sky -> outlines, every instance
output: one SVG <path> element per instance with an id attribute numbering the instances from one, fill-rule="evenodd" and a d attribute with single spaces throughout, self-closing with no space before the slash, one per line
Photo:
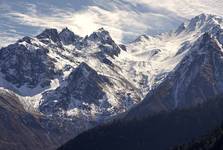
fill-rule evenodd
<path id="1" fill-rule="evenodd" d="M 40 33 L 45 28 L 57 28 L 58 30 L 67 27 L 80 36 L 85 36 L 102 27 L 109 31 L 111 35 L 117 42 L 122 43 L 130 42 L 140 35 L 143 34 L 155 35 L 175 29 L 184 21 L 202 13 L 213 14 L 223 16 L 223 5 L 222 0 L 62 0 L 0 0 L 0 47 L 5 46 L 15 41 L 24 36 L 34 36 Z"/>

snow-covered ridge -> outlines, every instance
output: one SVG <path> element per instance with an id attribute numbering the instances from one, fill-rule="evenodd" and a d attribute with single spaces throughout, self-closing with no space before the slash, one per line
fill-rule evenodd
<path id="1" fill-rule="evenodd" d="M 166 69 L 165 75 L 161 82 L 157 84 L 148 92 L 143 101 L 134 108 L 127 114 L 127 118 L 142 117 L 163 111 L 170 111 L 176 109 L 187 108 L 204 102 L 215 96 L 222 94 L 222 75 L 223 53 L 222 49 L 223 47 L 222 36 L 223 38 L 222 22 L 222 18 L 217 16 L 202 14 L 190 20 L 185 27 L 180 26 L 176 31 L 159 36 L 158 39 L 163 41 L 159 47 L 161 47 L 159 54 L 165 56 L 160 58 L 162 59 L 152 58 L 157 60 L 154 64 L 150 63 L 154 68 L 155 64 L 160 64 L 157 68 L 158 74 L 152 74 L 156 76 L 163 72 L 161 70 Z M 149 47 L 150 48 L 153 43 L 150 38 L 147 42 L 136 42 L 135 45 L 140 45 L 145 48 Z M 175 41 L 175 48 L 168 46 L 168 42 L 173 44 Z M 155 38 L 154 42 L 157 47 L 157 38 Z M 165 47 L 169 53 L 165 53 Z M 166 56 L 162 54 L 167 54 Z"/>
<path id="2" fill-rule="evenodd" d="M 6 61 L 0 62 L 1 66 L 8 66 L 6 70 L 2 70 L 2 80 L 5 83 L 0 85 L 17 93 L 27 110 L 33 111 L 39 111 L 41 105 L 52 105 L 52 103 L 47 103 L 48 95 L 53 96 L 46 93 L 53 93 L 54 98 L 53 102 L 55 105 L 55 110 L 62 109 L 58 112 L 57 110 L 58 115 L 66 115 L 63 117 L 82 117 L 98 119 L 99 114 L 107 117 L 110 115 L 114 115 L 118 112 L 124 111 L 133 104 L 140 100 L 142 96 L 141 91 L 130 82 L 121 74 L 122 68 L 116 64 L 116 59 L 122 50 L 113 40 L 108 31 L 102 28 L 101 28 L 90 35 L 85 37 L 80 37 L 67 28 L 66 28 L 59 32 L 55 29 L 47 29 L 35 37 L 25 37 L 19 40 L 15 43 L 1 49 L 2 58 L 7 55 L 10 62 Z M 83 95 L 71 94 L 73 96 L 68 99 L 65 94 L 62 98 L 60 92 L 68 91 L 70 84 L 72 73 L 75 73 L 76 68 L 82 68 L 84 78 L 75 79 L 75 83 L 80 81 L 80 86 L 83 86 Z M 97 98 L 94 101 L 90 99 L 86 102 L 83 98 L 78 99 L 78 97 L 86 96 L 85 90 L 93 90 L 98 89 L 93 86 L 99 86 L 98 90 L 102 90 L 105 95 Z M 83 66 L 83 62 L 93 70 L 98 73 L 98 76 L 103 76 L 103 78 L 107 78 L 109 84 L 103 84 L 100 82 L 93 84 L 94 80 Z M 60 102 L 64 103 L 69 100 L 68 108 L 59 106 Z M 108 103 L 110 107 L 106 110 L 104 107 L 102 103 Z M 78 109 L 79 115 L 72 114 L 71 112 L 76 112 Z M 52 115 L 53 112 L 48 112 L 44 111 L 44 113 Z M 38 63 L 42 63 L 42 67 L 38 67 Z M 15 66 L 20 62 L 20 67 Z M 86 111 L 84 107 L 89 107 Z M 39 53 L 40 50 L 44 53 Z M 91 116 L 93 112 L 95 115 Z M 51 74 L 50 71 L 54 71 Z"/>
<path id="3" fill-rule="evenodd" d="M 143 35 L 138 38 L 133 42 L 127 45 L 128 52 L 123 51 L 118 59 L 123 59 L 120 61 L 125 61 L 125 62 L 129 61 L 129 63 L 124 63 L 126 64 L 125 69 L 129 68 L 128 71 L 130 78 L 129 80 L 141 80 L 136 78 L 137 76 L 131 74 L 140 74 L 146 78 L 147 84 L 150 88 L 148 89 L 152 89 L 152 86 L 159 84 L 169 71 L 170 73 L 187 53 L 190 48 L 195 41 L 203 34 L 207 32 L 216 35 L 221 33 L 222 29 L 223 21 L 222 17 L 206 14 L 202 14 L 193 18 L 189 21 L 181 25 L 174 31 L 153 37 L 147 35 Z M 222 35 L 218 35 L 219 41 L 222 41 Z M 148 92 L 148 90 L 144 93 Z"/>
<path id="4" fill-rule="evenodd" d="M 31 96 L 23 92 L 28 90 L 30 94 L 33 90 L 40 92 L 34 92 L 38 95 L 49 90 L 53 90 L 51 86 L 54 81 L 58 81 L 58 85 L 54 88 L 67 85 L 66 80 L 69 75 L 81 62 L 85 62 L 99 73 L 110 78 L 119 84 L 128 81 L 134 87 L 141 98 L 150 90 L 155 86 L 162 82 L 168 73 L 172 71 L 185 55 L 192 44 L 201 35 L 205 32 L 217 32 L 217 29 L 221 29 L 222 25 L 222 19 L 218 16 L 203 14 L 200 15 L 195 17 L 186 23 L 182 24 L 176 31 L 154 37 L 143 35 L 138 38 L 126 46 L 126 51 L 122 50 L 113 40 L 108 31 L 102 28 L 101 28 L 90 35 L 85 37 L 82 37 L 74 33 L 66 27 L 60 33 L 55 29 L 47 29 L 37 36 L 32 38 L 28 37 L 18 40 L 17 44 L 23 46 L 32 53 L 39 49 L 47 49 L 47 59 L 51 59 L 54 65 L 54 71 L 59 72 L 53 76 L 50 84 L 46 87 L 39 87 L 40 90 L 34 90 L 37 88 L 29 88 L 25 86 L 19 89 L 21 95 Z M 109 100 L 118 98 L 113 97 L 116 95 L 113 90 L 107 88 L 109 94 L 107 96 Z M 124 85 L 117 85 L 119 88 Z M 222 40 L 222 36 L 218 38 Z"/>
<path id="5" fill-rule="evenodd" d="M 156 88 L 166 80 L 169 74 L 175 71 L 182 60 L 189 56 L 193 47 L 197 45 L 198 39 L 206 33 L 211 34 L 216 40 L 220 48 L 223 42 L 222 19 L 219 17 L 211 15 L 202 14 L 181 25 L 181 26 L 174 31 L 156 36 L 142 35 L 132 42 L 125 45 L 120 45 L 115 42 L 108 31 L 102 28 L 99 29 L 88 36 L 82 37 L 74 33 L 70 29 L 65 28 L 58 32 L 57 29 L 47 29 L 35 37 L 25 37 L 10 45 L 0 50 L 1 86 L 16 93 L 28 111 L 37 111 L 48 117 L 57 117 L 74 121 L 80 120 L 84 122 L 87 127 L 91 121 L 100 122 L 117 114 L 128 110 L 143 99 L 147 93 Z"/>

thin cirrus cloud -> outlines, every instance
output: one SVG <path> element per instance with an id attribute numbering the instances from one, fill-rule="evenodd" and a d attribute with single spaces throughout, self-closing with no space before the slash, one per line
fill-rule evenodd
<path id="1" fill-rule="evenodd" d="M 127 42 L 132 40 L 141 34 L 145 33 L 153 35 L 168 31 L 175 28 L 183 21 L 193 16 L 203 12 L 212 13 L 222 15 L 221 7 L 222 8 L 221 0 L 192 0 L 170 0 L 159 0 L 159 4 L 156 0 L 84 0 L 86 1 L 77 0 L 71 1 L 67 0 L 61 1 L 57 0 L 39 1 L 29 0 L 31 1 L 15 0 L 8 1 L 4 0 L 0 0 L 0 19 L 2 22 L 0 25 L 0 39 L 1 41 L 0 46 L 4 46 L 26 35 L 31 36 L 35 35 L 45 28 L 56 28 L 60 30 L 65 27 L 69 28 L 77 34 L 84 36 L 96 30 L 101 27 L 103 27 L 109 31 L 114 39 L 120 42 Z"/>
<path id="2" fill-rule="evenodd" d="M 103 27 L 108 30 L 109 30 L 114 39 L 120 42 L 133 40 L 137 36 L 146 32 L 147 31 L 153 34 L 166 30 L 167 27 L 172 29 L 172 23 L 168 17 L 161 14 L 157 14 L 150 10 L 146 11 L 145 12 L 141 6 L 134 7 L 136 6 L 134 3 L 122 1 L 104 1 L 96 0 L 91 3 L 87 3 L 87 5 L 83 5 L 79 7 L 71 7 L 75 4 L 68 3 L 68 5 L 62 5 L 62 7 L 55 4 L 44 3 L 42 2 L 36 3 L 18 2 L 16 6 L 11 3 L 5 2 L 5 8 L 7 8 L 7 13 L 2 12 L 2 16 L 15 26 L 11 27 L 15 30 L 23 34 L 13 33 L 18 38 L 20 34 L 22 36 L 27 35 L 34 35 L 36 34 L 45 28 L 56 28 L 60 29 L 66 27 L 66 26 L 72 30 L 77 34 L 84 36 L 96 30 L 101 27 Z M 9 35 L 5 35 L 0 38 L 7 39 Z M 161 26 L 165 22 L 166 26 L 165 28 Z M 5 39 L 4 41 L 5 45 L 9 43 Z M 5 32 L 6 31 L 12 28 L 11 28 L 5 28 Z M 155 26 L 160 27 L 155 30 Z M 153 21 L 153 24 L 149 23 Z M 11 42 L 12 40 L 8 41 Z"/>

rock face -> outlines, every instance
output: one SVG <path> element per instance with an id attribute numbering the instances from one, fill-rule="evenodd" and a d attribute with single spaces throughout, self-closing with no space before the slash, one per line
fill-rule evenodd
<path id="1" fill-rule="evenodd" d="M 25 85 L 25 84 L 31 88 L 33 88 L 39 85 L 42 87 L 46 87 L 50 85 L 50 82 L 54 77 L 57 74 L 55 70 L 55 66 L 53 63 L 52 59 L 49 58 L 47 54 L 48 50 L 44 48 L 39 47 L 35 47 L 34 45 L 27 43 L 27 39 L 23 39 L 18 42 L 18 43 L 10 45 L 7 47 L 1 49 L 0 54 L 0 68 L 2 74 L 4 74 L 4 78 L 9 82 L 17 86 L 18 87 Z"/>
<path id="2" fill-rule="evenodd" d="M 220 20 L 215 16 L 203 14 L 192 19 L 187 25 L 183 25 L 172 35 L 165 35 L 169 37 L 182 39 L 179 46 L 176 51 L 169 52 L 171 55 L 164 53 L 164 49 L 163 48 L 157 51 L 153 48 L 148 50 L 148 53 L 142 53 L 145 54 L 149 54 L 151 60 L 165 61 L 171 57 L 172 61 L 167 61 L 169 63 L 173 63 L 173 61 L 177 61 L 176 65 L 166 73 L 161 82 L 152 87 L 141 103 L 140 103 L 122 115 L 119 120 L 107 125 L 99 127 L 84 133 L 60 149 L 71 149 L 74 147 L 82 149 L 88 149 L 82 143 L 83 141 L 88 142 L 91 148 L 105 149 L 105 145 L 111 144 L 116 146 L 108 148 L 125 149 L 123 148 L 132 149 L 166 149 L 178 142 L 184 141 L 188 138 L 192 138 L 203 134 L 220 123 L 222 120 L 222 112 L 217 101 L 210 101 L 215 97 L 223 94 L 223 80 L 222 76 L 223 72 L 222 68 L 223 62 L 222 37 L 221 18 Z M 206 126 L 204 124 L 208 121 L 204 114 L 202 110 L 213 112 L 212 110 L 217 111 L 215 115 L 218 123 L 216 124 L 211 123 Z M 146 42 L 154 44 L 152 40 L 156 41 L 157 39 L 142 37 L 131 44 L 136 47 L 141 46 L 147 49 Z M 185 132 L 184 134 L 174 130 L 179 127 L 174 126 L 179 123 L 183 123 L 181 126 Z M 187 113 L 184 117 L 180 116 L 172 118 L 172 114 L 181 115 L 180 110 L 186 109 Z M 193 114 L 198 120 L 189 118 L 184 119 Z M 131 51 L 140 54 L 136 49 L 131 49 Z M 133 129 L 135 130 L 138 126 L 138 131 L 130 133 Z M 194 126 L 199 124 L 202 126 L 194 128 Z M 99 143 L 107 143 L 104 145 L 100 145 Z M 205 122 L 200 124 L 201 120 Z M 158 73 L 156 77 L 160 77 Z M 185 118 L 181 120 L 177 118 Z M 157 137 L 157 139 L 155 135 L 161 135 Z M 198 116 L 195 115 L 198 111 Z"/>
<path id="3" fill-rule="evenodd" d="M 27 113 L 16 96 L 10 93 L 0 90 L 0 128 L 1 132 L 0 137 L 0 149 L 15 150 L 20 149 L 27 150 L 34 149 L 32 150 L 37 150 L 41 149 L 46 150 L 54 149 L 58 146 L 60 142 L 53 139 L 50 135 L 47 130 L 42 127 L 40 121 L 40 116 L 35 116 L 29 113 Z"/>
<path id="4" fill-rule="evenodd" d="M 46 116 L 38 112 L 28 112 L 21 103 L 21 99 L 18 95 L 11 91 L 1 88 L 0 91 L 0 131 L 1 129 L 0 136 L 0 149 L 15 150 L 19 149 L 30 150 L 30 149 L 35 150 L 40 150 L 38 149 L 47 150 L 53 150 L 60 146 L 60 145 L 64 143 L 75 135 L 87 129 L 89 127 L 84 126 L 86 122 L 76 121 L 77 122 L 72 122 L 63 118 L 50 117 L 46 117 Z"/>
<path id="5" fill-rule="evenodd" d="M 105 94 L 100 86 L 100 85 L 105 83 L 109 84 L 109 80 L 107 77 L 100 75 L 93 69 L 85 63 L 83 62 L 72 72 L 68 78 L 68 86 L 66 87 L 69 94 L 66 95 L 68 95 L 73 94 L 70 96 L 80 100 L 88 103 L 89 102 L 98 103 L 98 100 L 103 98 L 105 95 Z"/>
<path id="6" fill-rule="evenodd" d="M 119 61 L 117 58 L 122 50 L 112 39 L 108 31 L 100 29 L 89 36 L 82 38 L 66 28 L 59 32 L 55 29 L 47 29 L 35 37 L 25 37 L 19 40 L 15 43 L 0 49 L 0 86 L 3 87 L 3 91 L 7 91 L 16 95 L 18 103 L 18 107 L 24 107 L 21 113 L 17 114 L 17 108 L 11 111 L 0 124 L 2 130 L 7 129 L 4 133 L 0 133 L 0 137 L 7 137 L 6 144 L 0 145 L 4 148 L 8 146 L 12 149 L 16 149 L 15 143 L 19 143 L 19 149 L 32 149 L 31 146 L 36 146 L 36 149 L 53 149 L 81 132 L 90 128 L 121 112 L 125 111 L 139 101 L 141 97 L 141 91 L 122 74 L 122 68 L 118 66 Z M 15 135 L 16 139 L 4 123 L 7 122 L 6 118 L 10 118 L 8 124 L 15 124 L 15 128 L 18 128 L 18 135 Z M 25 139 L 34 141 L 26 145 Z M 23 121 L 31 124 L 26 126 L 21 123 Z M 26 116 L 23 120 L 17 119 Z M 12 98 L 7 97 L 7 102 Z M 5 110 L 2 114 L 8 114 Z M 24 141 L 20 138 L 24 135 Z"/>
<path id="7" fill-rule="evenodd" d="M 118 45 L 114 42 L 110 35 L 108 31 L 107 31 L 102 28 L 99 29 L 99 30 L 93 33 L 88 37 L 87 36 L 84 40 L 84 42 L 88 43 L 95 42 L 99 44 L 99 46 L 98 46 L 102 53 L 104 53 L 110 56 L 118 56 L 118 54 L 119 54 L 121 50 Z"/>
<path id="8" fill-rule="evenodd" d="M 98 106 L 100 106 L 103 100 L 107 99 L 106 98 L 106 94 L 103 90 L 101 86 L 103 86 L 103 84 L 107 84 L 111 86 L 110 80 L 107 77 L 100 75 L 93 69 L 85 63 L 83 62 L 76 68 L 74 70 L 69 76 L 67 80 L 67 85 L 64 87 L 60 87 L 54 91 L 48 92 L 50 93 L 45 93 L 45 99 L 40 106 L 40 111 L 46 113 L 52 113 L 58 111 L 62 109 L 66 111 L 67 110 L 71 109 L 74 107 L 86 107 L 85 109 L 92 109 L 87 107 L 88 106 L 84 106 L 84 103 L 89 104 L 94 104 Z M 107 101 L 107 107 L 109 107 L 109 103 Z M 103 109 L 106 109 L 105 105 Z"/>
<path id="9" fill-rule="evenodd" d="M 75 34 L 67 28 L 65 28 L 59 33 L 59 37 L 63 44 L 66 45 L 74 44 L 82 39 L 81 38 L 81 37 Z"/>
<path id="10" fill-rule="evenodd" d="M 218 26 L 219 28 L 223 22 L 222 18 L 219 16 L 217 16 L 209 14 L 201 14 L 193 18 L 188 22 L 186 23 L 182 23 L 176 31 L 176 33 L 180 34 L 180 33 L 184 32 L 191 33 L 189 32 L 194 32 L 194 31 L 202 33 L 207 32 Z"/>
<path id="11" fill-rule="evenodd" d="M 23 104 L 26 111 L 40 113 L 46 118 L 41 118 L 41 125 L 43 129 L 57 135 L 57 139 L 66 140 L 73 136 L 75 136 L 81 132 L 107 120 L 122 112 L 130 110 L 120 117 L 128 119 L 137 118 L 142 118 L 146 116 L 156 114 L 162 111 L 172 111 L 176 109 L 189 108 L 205 102 L 210 98 L 223 93 L 222 47 L 223 42 L 222 19 L 215 16 L 202 14 L 192 19 L 189 23 L 185 23 L 174 32 L 153 37 L 143 35 L 133 42 L 125 46 L 120 46 L 113 40 L 108 31 L 102 28 L 83 38 L 75 34 L 66 28 L 59 32 L 55 29 L 46 29 L 40 34 L 33 38 L 25 37 L 13 44 L 0 50 L 0 85 L 18 94 L 19 99 Z M 133 106 L 143 98 L 142 102 L 135 106 Z"/>
<path id="12" fill-rule="evenodd" d="M 54 43 L 58 43 L 59 44 L 61 40 L 57 30 L 55 29 L 45 29 L 42 33 L 36 36 L 41 42 L 46 43 L 50 42 L 51 39 Z"/>
<path id="13" fill-rule="evenodd" d="M 128 115 L 130 116 L 135 114 L 139 115 L 140 113 L 143 117 L 143 114 L 156 113 L 162 111 L 169 111 L 173 110 L 177 108 L 187 108 L 203 103 L 209 99 L 223 93 L 223 71 L 221 66 L 223 65 L 223 54 L 222 49 L 219 45 L 218 41 L 213 37 L 210 34 L 206 33 L 194 43 L 188 55 L 184 57 L 184 58 L 171 74 L 170 73 L 164 81 L 157 87 L 152 90 L 137 107 L 131 110 Z"/>
<path id="14" fill-rule="evenodd" d="M 158 113 L 162 111 L 171 111 L 175 109 L 189 108 L 205 102 L 209 99 L 223 93 L 223 79 L 222 77 L 223 71 L 221 66 L 223 65 L 223 60 L 222 41 L 220 40 L 222 35 L 222 28 L 218 25 L 214 25 L 210 23 L 213 16 L 206 17 L 208 16 L 201 15 L 192 19 L 189 25 L 188 25 L 191 33 L 194 29 L 192 25 L 201 27 L 202 25 L 201 31 L 205 28 L 208 32 L 203 34 L 192 44 L 190 44 L 189 49 L 187 47 L 187 53 L 177 66 L 175 67 L 173 71 L 169 73 L 162 83 L 150 91 L 141 103 L 133 109 L 128 112 L 127 117 L 128 118 L 142 117 L 146 115 L 152 115 Z M 207 25 L 204 23 L 206 18 L 208 21 Z M 211 25 L 210 29 L 206 27 Z M 180 48 L 179 51 L 183 51 Z"/>

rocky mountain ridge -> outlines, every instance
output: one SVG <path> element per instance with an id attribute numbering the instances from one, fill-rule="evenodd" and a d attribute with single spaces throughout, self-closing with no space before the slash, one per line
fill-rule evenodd
<path id="1" fill-rule="evenodd" d="M 0 49 L 1 80 L 0 85 L 4 90 L 8 90 L 17 96 L 27 112 L 32 113 L 39 113 L 47 118 L 40 124 L 48 130 L 51 125 L 55 126 L 55 131 L 58 124 L 64 127 L 64 134 L 69 133 L 69 136 L 60 136 L 69 139 L 69 138 L 78 134 L 84 130 L 88 129 L 104 122 L 124 112 L 121 116 L 127 119 L 139 118 L 164 111 L 170 111 L 178 109 L 191 107 L 205 102 L 210 98 L 223 93 L 221 76 L 223 72 L 220 66 L 222 65 L 222 45 L 223 41 L 222 22 L 222 18 L 212 15 L 202 14 L 183 24 L 175 31 L 155 36 L 142 35 L 134 41 L 125 45 L 119 45 L 113 40 L 108 31 L 102 28 L 92 33 L 91 35 L 83 37 L 77 35 L 67 28 L 59 32 L 55 29 L 47 29 L 35 37 L 25 37 L 19 40 L 15 43 Z"/>

